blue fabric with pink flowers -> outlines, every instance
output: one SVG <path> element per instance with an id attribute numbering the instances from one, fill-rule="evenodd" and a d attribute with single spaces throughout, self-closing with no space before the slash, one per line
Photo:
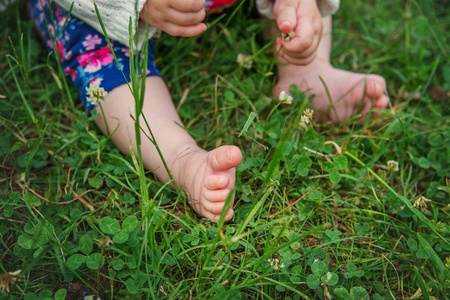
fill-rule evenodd
<path id="1" fill-rule="evenodd" d="M 108 92 L 130 80 L 129 51 L 128 47 L 116 41 L 112 41 L 113 50 L 118 60 L 117 64 L 104 36 L 75 16 L 69 16 L 68 12 L 50 0 L 28 0 L 29 10 L 39 32 L 45 41 L 49 51 L 55 53 L 59 59 L 64 72 L 71 80 L 78 90 L 82 101 L 88 113 L 96 106 L 88 100 L 87 89 L 91 84 L 100 86 Z M 161 76 L 153 61 L 154 51 L 154 45 L 153 40 L 149 40 L 148 46 L 149 52 L 147 67 L 147 76 Z M 205 11 L 217 11 L 237 0 L 206 0 Z"/>
<path id="2" fill-rule="evenodd" d="M 43 38 L 49 51 L 54 53 L 58 56 L 65 74 L 69 77 L 80 93 L 80 97 L 88 113 L 96 106 L 88 100 L 86 90 L 92 83 L 104 88 L 108 92 L 125 83 L 130 79 L 129 48 L 119 42 L 111 41 L 119 66 L 115 61 L 112 53 L 103 34 L 97 31 L 79 19 L 73 16 L 68 16 L 68 12 L 49 0 L 28 0 L 29 10 L 39 32 Z M 147 76 L 161 76 L 153 61 L 154 47 L 153 41 L 149 40 L 149 54 L 147 66 Z"/>
<path id="3" fill-rule="evenodd" d="M 235 0 L 206 0 L 206 5 L 205 7 L 206 11 L 210 12 L 213 11 L 217 11 L 229 5 L 230 5 L 237 1 Z"/>

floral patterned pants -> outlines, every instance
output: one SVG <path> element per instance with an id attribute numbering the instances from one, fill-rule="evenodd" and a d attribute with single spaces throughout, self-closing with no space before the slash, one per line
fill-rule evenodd
<path id="1" fill-rule="evenodd" d="M 37 30 L 43 38 L 49 51 L 58 56 L 65 75 L 69 77 L 79 92 L 81 100 L 88 113 L 95 108 L 95 104 L 90 102 L 86 92 L 90 85 L 98 85 L 108 92 L 130 80 L 129 47 L 116 41 L 112 41 L 112 48 L 117 58 L 118 64 L 116 62 L 109 46 L 103 34 L 97 31 L 81 20 L 74 16 L 68 16 L 68 12 L 50 0 L 28 0 L 30 15 L 34 19 Z M 152 39 L 148 43 L 149 48 L 147 68 L 147 76 L 161 76 L 153 61 L 154 53 L 154 44 Z M 205 10 L 214 11 L 232 3 L 237 0 L 207 0 Z"/>

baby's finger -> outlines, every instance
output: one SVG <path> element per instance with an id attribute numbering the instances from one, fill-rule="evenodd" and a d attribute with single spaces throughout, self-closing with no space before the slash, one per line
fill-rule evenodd
<path id="1" fill-rule="evenodd" d="M 299 58 L 299 57 L 290 56 L 286 53 L 285 52 L 281 52 L 280 55 L 284 60 L 293 65 L 304 66 L 309 65 L 315 58 L 317 54 L 317 52 L 313 52 L 310 56 L 306 57 Z"/>
<path id="2" fill-rule="evenodd" d="M 277 23 L 278 29 L 282 32 L 287 33 L 295 29 L 295 28 L 297 24 L 296 7 L 293 3 L 289 1 L 290 2 L 284 2 L 280 4 L 277 8 L 275 18 Z"/>
<path id="3" fill-rule="evenodd" d="M 316 36 L 313 42 L 310 47 L 300 52 L 296 51 L 291 51 L 282 45 L 283 42 L 281 38 L 278 39 L 277 44 L 279 50 L 281 46 L 280 56 L 284 58 L 288 62 L 292 64 L 299 65 L 305 65 L 310 63 L 315 58 L 317 50 L 320 40 L 320 38 Z"/>
<path id="4" fill-rule="evenodd" d="M 181 12 L 197 12 L 205 9 L 206 1 L 204 0 L 171 0 L 170 4 L 170 7 Z"/>
<path id="5" fill-rule="evenodd" d="M 182 12 L 172 9 L 170 9 L 170 10 L 166 16 L 166 21 L 182 26 L 195 25 L 202 22 L 204 19 L 206 15 L 206 13 L 204 9 L 197 12 Z"/>
<path id="6" fill-rule="evenodd" d="M 304 50 L 300 51 L 301 52 L 294 50 L 296 49 L 295 47 L 293 51 L 290 50 L 292 49 L 285 48 L 285 52 L 287 52 L 291 55 L 289 56 L 300 58 L 305 58 L 310 56 L 313 55 L 314 52 L 316 52 L 320 42 L 320 37 L 316 35 L 313 39 L 311 43 L 310 42 L 308 47 L 307 45 Z"/>
<path id="7" fill-rule="evenodd" d="M 191 37 L 196 36 L 202 33 L 207 30 L 207 26 L 203 23 L 199 23 L 194 25 L 182 26 L 170 22 L 166 22 L 164 27 L 164 31 L 169 34 L 173 36 L 187 37 Z"/>

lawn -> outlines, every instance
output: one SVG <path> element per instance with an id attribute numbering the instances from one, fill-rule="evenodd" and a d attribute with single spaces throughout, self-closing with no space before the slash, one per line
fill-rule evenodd
<path id="1" fill-rule="evenodd" d="M 241 147 L 244 158 L 237 171 L 235 217 L 229 222 L 212 223 L 201 218 L 190 209 L 185 194 L 158 182 L 150 172 L 144 171 L 139 157 L 126 157 L 95 127 L 96 114 L 86 116 L 75 89 L 65 79 L 55 58 L 48 54 L 27 15 L 25 1 L 19 0 L 0 12 L 0 188 L 0 299 L 81 299 L 90 295 L 105 299 L 205 299 L 450 299 L 450 53 L 450 19 L 445 1 L 344 1 L 334 19 L 332 63 L 337 67 L 358 72 L 382 74 L 386 78 L 391 105 L 379 115 L 359 125 L 353 120 L 332 125 L 315 120 L 306 126 L 299 121 L 310 100 L 299 89 L 291 88 L 292 105 L 280 105 L 272 94 L 276 72 L 270 41 L 262 38 L 268 22 L 257 17 L 253 0 L 227 9 L 221 14 L 206 17 L 210 27 L 201 37 L 182 39 L 164 35 L 156 40 L 156 62 L 168 85 L 186 128 L 202 147 L 211 149 L 220 145 L 233 144 Z M 239 53 L 252 56 L 250 69 L 236 62 Z"/>

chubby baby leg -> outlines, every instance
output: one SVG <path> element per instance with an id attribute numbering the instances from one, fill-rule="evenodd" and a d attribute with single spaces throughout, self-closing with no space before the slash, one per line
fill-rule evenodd
<path id="1" fill-rule="evenodd" d="M 96 123 L 105 134 L 113 133 L 111 139 L 123 153 L 130 154 L 130 144 L 136 152 L 136 142 L 133 116 L 135 112 L 135 101 L 124 78 L 129 81 L 131 76 L 129 48 L 114 40 L 113 50 L 121 68 L 116 63 L 108 43 L 102 34 L 74 16 L 69 16 L 68 12 L 53 2 L 44 1 L 44 7 L 39 0 L 29 0 L 31 14 L 50 51 L 57 53 L 64 71 L 79 91 L 81 99 L 88 113 L 93 109 L 97 110 L 100 117 L 96 119 Z M 208 152 L 198 147 L 195 141 L 185 130 L 174 106 L 168 90 L 153 61 L 154 44 L 150 39 L 148 46 L 147 74 L 144 104 L 142 110 L 174 180 L 173 185 L 184 189 L 189 197 L 189 202 L 197 213 L 216 222 L 219 218 L 226 200 L 234 188 L 235 180 L 235 168 L 240 162 L 242 158 L 239 148 L 232 146 L 224 146 Z M 144 166 L 147 170 L 151 170 L 163 182 L 169 181 L 170 177 L 156 148 L 143 132 L 141 134 L 141 150 Z M 226 220 L 232 219 L 233 214 L 232 205 L 227 207 Z M 50 33 L 63 31 L 54 44 L 55 36 L 50 36 Z M 141 117 L 141 128 L 147 130 L 147 126 Z M 101 108 L 96 106 L 102 99 Z M 55 18 L 53 23 L 51 17 Z"/>

